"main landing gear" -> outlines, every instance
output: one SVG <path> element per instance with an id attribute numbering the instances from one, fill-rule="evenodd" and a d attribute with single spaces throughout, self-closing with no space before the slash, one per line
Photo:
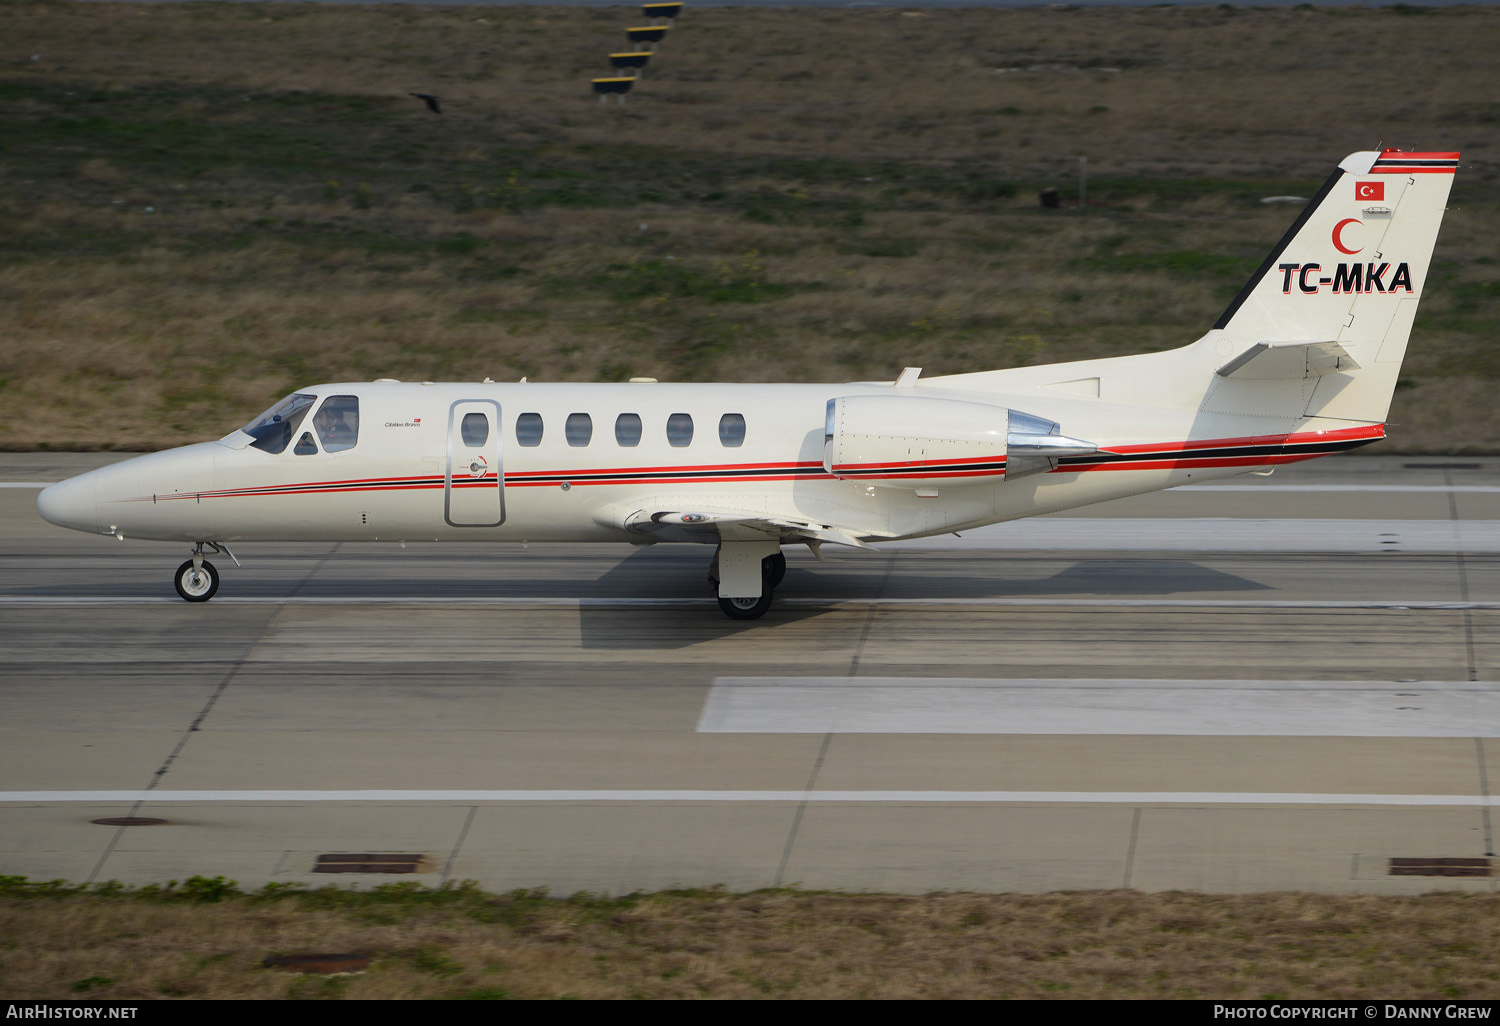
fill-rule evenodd
<path id="1" fill-rule="evenodd" d="M 178 567 L 174 576 L 174 586 L 180 597 L 188 602 L 206 602 L 216 594 L 220 583 L 220 575 L 216 567 L 203 557 L 204 545 L 211 547 L 215 553 L 228 554 L 238 567 L 238 561 L 226 546 L 211 542 L 197 542 L 194 548 L 192 557 Z"/>
<path id="2" fill-rule="evenodd" d="M 773 597 L 772 592 L 768 590 L 761 595 L 755 598 L 718 596 L 718 604 L 725 615 L 734 620 L 752 620 L 760 618 L 771 608 Z"/>
<path id="3" fill-rule="evenodd" d="M 728 541 L 720 544 L 709 570 L 709 581 L 716 589 L 719 606 L 725 615 L 734 620 L 754 620 L 764 615 L 772 605 L 774 588 L 781 583 L 786 571 L 786 561 L 778 540 L 762 541 Z"/>

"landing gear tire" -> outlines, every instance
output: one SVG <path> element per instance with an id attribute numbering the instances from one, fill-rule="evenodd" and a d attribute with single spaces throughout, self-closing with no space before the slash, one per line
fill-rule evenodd
<path id="1" fill-rule="evenodd" d="M 762 569 L 764 585 L 767 589 L 773 589 L 781 584 L 786 572 L 786 558 L 784 553 L 778 552 L 771 556 L 765 557 L 762 561 Z"/>
<path id="2" fill-rule="evenodd" d="M 759 597 L 747 598 L 718 597 L 718 602 L 725 615 L 734 620 L 752 620 L 760 618 L 771 608 L 773 595 L 768 587 Z"/>
<path id="3" fill-rule="evenodd" d="M 175 574 L 174 583 L 177 592 L 182 599 L 189 602 L 206 602 L 214 596 L 220 584 L 220 576 L 214 565 L 206 560 L 201 561 L 201 566 L 195 570 L 193 559 L 189 559 L 179 566 Z"/>

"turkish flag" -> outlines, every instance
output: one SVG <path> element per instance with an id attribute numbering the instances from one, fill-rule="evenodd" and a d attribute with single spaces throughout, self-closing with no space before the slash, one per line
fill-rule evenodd
<path id="1" fill-rule="evenodd" d="M 1384 181 L 1375 181 L 1373 182 L 1356 182 L 1355 196 L 1358 201 L 1384 201 Z"/>

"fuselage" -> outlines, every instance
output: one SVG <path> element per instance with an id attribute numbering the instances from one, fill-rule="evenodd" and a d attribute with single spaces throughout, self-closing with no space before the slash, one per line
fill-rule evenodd
<path id="1" fill-rule="evenodd" d="M 44 517 L 65 526 L 128 538 L 224 542 L 268 540 L 718 541 L 712 533 L 638 531 L 639 517 L 660 509 L 724 511 L 837 526 L 851 536 L 871 541 L 947 532 L 1308 458 L 1379 437 L 1379 427 L 1252 436 L 1175 409 L 1122 408 L 1096 400 L 1001 395 L 946 388 L 936 379 L 907 388 L 881 383 L 829 385 L 755 384 L 332 383 L 302 389 L 303 407 L 268 431 L 253 424 L 220 439 L 130 459 L 46 489 L 38 502 Z M 827 410 L 831 399 L 887 396 L 896 415 L 913 399 L 958 404 L 985 417 L 959 458 L 925 451 L 932 443 L 893 423 L 889 457 L 851 469 L 829 464 Z M 1065 458 L 1050 472 L 1007 478 L 1005 416 L 1017 407 L 1062 423 L 1067 434 L 1093 439 L 1098 453 Z M 343 422 L 337 433 L 326 426 L 325 409 L 337 409 Z"/>

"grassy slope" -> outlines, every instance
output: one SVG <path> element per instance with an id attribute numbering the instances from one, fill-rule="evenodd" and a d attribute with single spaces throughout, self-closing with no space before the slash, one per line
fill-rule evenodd
<path id="1" fill-rule="evenodd" d="M 621 43 L 632 9 L 458 8 L 83 4 L 18 1 L 0 7 L 0 242 L 0 447 L 147 447 L 218 436 L 292 388 L 323 380 L 398 378 L 793 380 L 888 378 L 906 364 L 940 373 L 1167 348 L 1198 336 L 1289 223 L 1296 208 L 1258 203 L 1267 194 L 1308 194 L 1344 153 L 1380 144 L 1464 150 L 1466 155 L 1392 422 L 1405 449 L 1500 448 L 1500 412 L 1486 397 L 1500 366 L 1491 338 L 1500 300 L 1494 241 L 1500 213 L 1500 107 L 1492 92 L 1498 10 L 1039 10 L 881 11 L 689 10 L 626 105 L 596 103 L 587 85 Z M 1041 211 L 1035 192 L 1053 185 L 1072 203 L 1080 154 L 1091 169 L 1088 210 Z M 446 113 L 434 117 L 408 91 L 439 93 Z"/>
<path id="2" fill-rule="evenodd" d="M 326 891 L 252 896 L 226 895 L 224 882 L 196 878 L 173 890 L 110 896 L 0 879 L 0 955 L 0 992 L 13 999 L 293 998 L 939 998 L 1496 999 L 1500 990 L 1500 896 L 1447 894 L 1405 898 L 1282 894 L 1217 896 L 1117 891 L 1044 895 L 945 894 L 913 897 L 829 894 L 779 890 L 737 895 L 705 890 L 551 900 L 538 893 L 488 894 L 465 887 L 431 891 L 398 884 L 372 892 Z M 360 952 L 374 956 L 367 973 L 352 977 L 292 976 L 260 965 L 269 955 Z"/>

